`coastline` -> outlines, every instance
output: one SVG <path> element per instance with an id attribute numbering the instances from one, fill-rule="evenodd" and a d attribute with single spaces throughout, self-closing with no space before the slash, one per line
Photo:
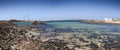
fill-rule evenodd
<path id="1" fill-rule="evenodd" d="M 0 49 L 9 49 L 14 50 L 12 49 L 27 50 L 47 50 L 45 49 L 50 50 L 59 50 L 57 49 L 66 50 L 83 50 L 83 48 L 87 50 L 91 50 L 106 49 L 106 50 L 109 49 L 120 49 L 120 45 L 119 41 L 117 41 L 119 38 L 119 33 L 113 32 L 102 31 L 92 30 L 84 29 L 86 30 L 76 32 L 65 32 L 61 30 L 63 29 L 54 29 L 58 31 L 59 32 L 53 31 L 51 29 L 53 28 L 47 29 L 48 31 L 44 33 L 40 32 L 43 30 L 37 29 L 40 27 L 31 27 L 31 25 L 26 26 L 24 25 L 15 26 L 17 25 L 10 25 L 15 22 L 14 20 L 11 24 L 10 21 L 5 21 L 7 22 L 4 22 L 0 24 L 1 26 L 5 26 L 5 27 L 0 27 L 1 29 L 1 34 L 0 34 L 2 38 L 1 38 L 2 40 L 0 41 L 5 41 L 0 43 L 4 45 L 0 45 L 1 46 Z M 97 24 L 103 24 L 103 21 L 91 20 L 92 21 L 88 20 L 81 21 L 79 20 L 65 20 L 61 22 L 71 22 L 72 24 L 67 23 L 70 25 L 74 24 L 72 23 L 77 21 L 79 24 L 83 24 L 85 23 L 80 23 L 78 22 L 83 22 L 88 21 L 92 23 L 99 22 L 101 22 Z M 26 22 L 24 23 L 30 24 L 28 23 L 36 24 L 33 26 L 39 26 L 37 25 L 41 26 L 40 21 L 38 21 L 34 23 L 32 23 L 33 21 L 32 22 L 28 21 L 27 22 L 25 21 L 20 21 L 17 23 L 25 24 L 23 23 L 20 22 Z M 112 40 L 108 38 L 113 38 L 111 37 L 118 37 L 114 39 L 114 38 Z M 49 21 L 52 22 L 58 22 L 58 23 L 62 21 Z M 45 26 L 43 27 L 45 27 L 49 26 L 47 25 Z M 7 39 L 11 41 L 4 40 Z M 10 27 L 9 26 L 13 26 L 14 27 Z M 116 29 L 115 27 L 115 31 L 117 31 Z M 85 25 L 80 26 L 82 27 Z M 8 26 L 8 27 L 7 28 L 6 26 Z M 9 32 L 6 31 L 8 30 Z M 115 34 L 117 35 L 112 35 Z M 67 30 L 69 31 L 69 29 Z M 49 31 L 50 29 L 51 31 Z M 109 46 L 110 44 L 110 48 Z M 17 39 L 19 40 L 16 40 Z M 9 44 L 6 44 L 7 43 Z"/>
<path id="2" fill-rule="evenodd" d="M 93 24 L 111 24 L 120 25 L 120 21 L 107 20 L 80 20 L 83 22 Z"/>

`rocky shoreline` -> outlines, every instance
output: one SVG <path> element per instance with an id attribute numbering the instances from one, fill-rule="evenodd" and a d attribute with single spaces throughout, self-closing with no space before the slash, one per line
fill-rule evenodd
<path id="1" fill-rule="evenodd" d="M 66 46 L 67 43 L 61 40 L 57 39 L 52 39 L 54 40 L 50 39 L 49 40 L 42 42 L 44 41 L 41 41 L 40 33 L 34 32 L 33 30 L 29 30 L 29 31 L 26 29 L 24 30 L 25 27 L 19 27 L 13 26 L 13 28 L 1 28 L 0 30 L 1 31 L 1 29 L 4 29 L 3 33 L 2 31 L 0 35 L 0 50 L 72 50 L 70 49 Z M 9 29 L 8 31 L 6 30 Z"/>
<path id="2" fill-rule="evenodd" d="M 102 36 L 101 34 L 94 34 L 96 33 L 92 31 L 86 32 L 88 31 L 84 32 L 73 32 L 65 33 L 61 32 L 61 33 L 50 32 L 46 33 L 42 33 L 42 30 L 41 30 L 37 28 L 32 28 L 29 26 L 18 26 L 13 24 L 13 22 L 11 23 L 7 21 L 3 21 L 5 22 L 1 22 L 0 25 L 1 26 L 0 29 L 0 50 L 119 50 L 120 48 L 120 42 L 119 44 L 120 40 L 118 39 L 114 39 L 114 40 L 110 37 L 114 37 L 115 36 L 110 36 L 106 35 Z M 39 22 L 36 22 L 34 23 L 35 25 L 39 23 L 40 24 Z M 104 32 L 99 32 L 102 33 L 104 34 Z M 94 35 L 96 36 L 93 36 Z M 110 38 L 112 39 L 109 39 Z"/>
<path id="3" fill-rule="evenodd" d="M 60 41 L 62 40 L 57 39 L 55 40 L 56 39 L 50 40 L 48 40 L 44 42 L 41 41 L 40 33 L 38 29 L 34 28 L 26 27 L 22 26 L 10 25 L 6 25 L 9 23 L 4 21 L 4 25 L 3 23 L 1 24 L 0 25 L 3 27 L 0 27 L 0 50 L 72 50 L 70 49 L 66 46 L 65 42 Z"/>

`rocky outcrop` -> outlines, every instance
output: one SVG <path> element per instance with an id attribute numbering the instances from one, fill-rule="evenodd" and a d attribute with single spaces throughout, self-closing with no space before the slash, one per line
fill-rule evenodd
<path id="1" fill-rule="evenodd" d="M 49 40 L 45 42 L 44 41 L 41 48 L 45 50 L 72 50 L 74 49 L 69 49 L 67 46 L 67 42 L 63 41 L 65 40 L 53 39 L 51 39 Z"/>
<path id="2" fill-rule="evenodd" d="M 10 25 L 9 26 L 8 25 L 4 25 L 4 26 L 8 26 L 8 27 L 0 27 L 0 50 L 72 50 L 70 49 L 66 46 L 67 43 L 62 40 L 56 39 L 51 39 L 47 41 L 43 42 L 40 40 L 41 39 L 36 37 L 40 37 L 40 34 L 36 34 L 35 32 L 30 31 L 30 29 L 25 28 L 27 27 L 22 26 L 18 26 L 12 25 L 12 26 L 13 27 L 9 27 Z M 29 33 L 29 37 L 28 35 Z"/>
<path id="3" fill-rule="evenodd" d="M 20 44 L 22 41 L 28 40 L 24 37 L 26 36 L 23 34 L 27 32 L 23 29 L 19 29 L 21 28 L 17 29 L 17 27 L 13 26 L 15 27 L 10 28 L 12 27 L 8 28 L 10 27 L 0 27 L 0 46 L 1 50 L 9 50 L 14 48 L 10 48 L 14 45 Z"/>
<path id="4" fill-rule="evenodd" d="M 31 28 L 30 26 L 20 26 L 14 25 L 11 23 L 15 21 L 14 20 L 10 22 L 10 23 L 6 21 L 6 22 L 4 21 L 0 22 L 0 50 L 119 50 L 120 48 L 119 38 L 118 40 L 116 38 L 113 40 L 112 38 L 108 38 L 110 39 L 109 41 L 107 37 L 107 34 L 105 37 L 106 32 L 101 32 L 99 33 L 104 34 L 104 35 L 103 39 L 100 34 L 97 34 L 92 31 L 84 33 L 85 32 L 71 32 L 70 34 L 69 29 L 65 31 L 68 31 L 68 33 L 61 33 L 57 32 L 58 31 L 62 32 L 61 31 L 61 29 L 54 29 L 57 30 L 53 33 L 48 32 L 48 34 L 44 34 L 41 36 L 42 33 L 39 31 L 42 31 L 35 28 Z M 119 29 L 115 30 L 115 32 L 120 30 L 117 30 Z M 108 41 L 102 41 L 105 40 L 106 40 Z M 113 42 L 116 41 L 117 41 L 119 42 Z M 56 32 L 58 33 L 57 35 Z M 106 37 L 106 39 L 104 38 Z M 37 22 L 36 23 L 37 25 Z"/>

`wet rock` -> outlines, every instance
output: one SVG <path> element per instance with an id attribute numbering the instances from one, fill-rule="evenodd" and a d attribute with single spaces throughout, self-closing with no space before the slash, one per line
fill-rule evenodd
<path id="1" fill-rule="evenodd" d="M 46 50 L 72 50 L 70 49 L 69 48 L 69 46 L 68 48 L 66 44 L 68 43 L 64 42 L 64 40 L 55 39 L 51 39 L 49 40 L 44 43 L 43 43 L 42 47 Z"/>
<path id="2" fill-rule="evenodd" d="M 2 45 L 1 50 L 11 50 L 10 46 L 3 46 Z"/>
<path id="3" fill-rule="evenodd" d="M 98 45 L 92 42 L 91 43 L 86 45 L 88 47 L 89 47 L 94 50 L 99 50 L 99 49 Z"/>

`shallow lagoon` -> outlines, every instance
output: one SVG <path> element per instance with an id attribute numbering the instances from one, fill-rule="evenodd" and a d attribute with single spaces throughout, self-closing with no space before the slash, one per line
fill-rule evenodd
<path id="1" fill-rule="evenodd" d="M 83 46 L 80 48 L 85 47 L 89 47 L 85 45 L 88 45 L 92 43 L 93 45 L 93 43 L 97 45 L 99 48 L 100 49 L 109 48 L 120 46 L 120 39 L 119 41 L 120 37 L 120 25 L 103 24 L 93 24 L 85 23 L 78 21 L 46 21 L 48 22 L 44 22 L 46 23 L 41 25 L 40 26 L 41 31 L 40 29 L 41 32 L 43 29 L 43 33 L 42 31 L 40 38 L 41 36 L 41 39 L 45 40 L 46 39 L 55 39 L 55 38 L 63 40 L 67 42 L 68 44 L 73 45 L 78 45 Z M 24 22 L 20 23 L 18 21 L 17 25 L 20 25 L 25 26 L 30 26 L 33 24 L 29 22 L 27 22 L 25 24 L 25 25 L 24 24 Z"/>
<path id="2" fill-rule="evenodd" d="M 45 22 L 45 24 L 41 25 L 40 24 L 40 28 L 46 30 L 46 29 L 49 30 L 49 29 L 54 30 L 67 30 L 76 31 L 74 30 L 81 31 L 98 31 L 111 32 L 115 32 L 120 33 L 120 25 L 104 24 L 91 24 L 78 21 L 49 21 Z M 16 22 L 13 24 L 24 26 L 33 26 L 31 22 Z"/>
<path id="3" fill-rule="evenodd" d="M 85 31 L 90 30 L 95 30 L 102 31 L 106 31 L 109 32 L 107 31 L 112 32 L 120 32 L 120 25 L 116 25 L 104 24 L 92 24 L 80 22 L 71 22 L 73 21 L 67 22 L 69 21 L 65 22 L 61 21 L 62 22 L 58 21 L 60 22 L 55 21 L 57 22 L 53 21 L 55 22 L 45 22 L 46 24 L 54 26 L 55 28 L 59 28 L 63 29 L 67 28 L 71 29 L 75 30 L 73 29 L 78 30 L 87 30 Z"/>

